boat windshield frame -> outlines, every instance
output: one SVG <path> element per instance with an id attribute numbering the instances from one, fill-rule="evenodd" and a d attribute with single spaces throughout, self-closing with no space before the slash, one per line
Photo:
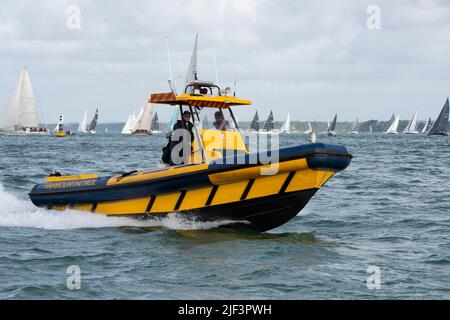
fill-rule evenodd
<path id="1" fill-rule="evenodd" d="M 186 104 L 181 103 L 178 105 L 180 114 L 182 115 L 184 111 L 188 111 L 183 109 L 183 107 L 187 107 L 191 114 L 191 118 L 195 139 L 197 139 L 199 147 L 200 147 L 202 156 L 202 164 L 208 161 L 205 148 L 203 144 L 202 138 L 198 130 L 198 124 L 202 124 L 201 123 L 199 112 L 205 107 L 200 107 L 192 106 L 189 102 L 186 106 Z M 228 109 L 235 128 L 237 132 L 241 132 L 238 124 L 231 107 L 227 108 Z M 223 113 L 223 108 L 217 108 L 219 112 L 221 112 L 222 116 L 225 117 Z M 184 121 L 182 121 L 184 127 Z M 219 129 L 215 131 L 220 131 Z"/>

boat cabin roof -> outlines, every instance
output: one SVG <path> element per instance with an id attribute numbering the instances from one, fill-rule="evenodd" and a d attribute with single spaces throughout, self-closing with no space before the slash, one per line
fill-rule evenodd
<path id="1" fill-rule="evenodd" d="M 156 103 L 174 105 L 189 105 L 197 107 L 226 108 L 239 105 L 249 105 L 253 102 L 249 100 L 240 99 L 233 96 L 228 95 L 230 91 L 228 87 L 223 93 L 217 85 L 207 82 L 199 82 L 195 81 L 187 85 L 183 94 L 177 96 L 174 92 L 162 93 L 152 93 L 149 102 L 152 103 Z"/>

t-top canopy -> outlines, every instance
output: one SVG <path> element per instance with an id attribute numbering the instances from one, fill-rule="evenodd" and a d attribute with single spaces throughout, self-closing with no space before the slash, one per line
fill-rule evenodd
<path id="1" fill-rule="evenodd" d="M 172 92 L 166 93 L 155 93 L 151 95 L 149 102 L 152 103 L 168 104 L 173 105 L 189 105 L 197 107 L 226 108 L 239 105 L 249 105 L 253 102 L 249 100 L 239 99 L 233 96 L 221 95 L 220 89 L 216 85 L 212 85 L 205 83 L 198 83 L 194 82 L 186 87 L 185 94 L 177 95 Z M 212 89 L 213 87 L 218 89 L 218 95 L 214 95 Z M 196 93 L 197 90 L 200 93 Z"/>

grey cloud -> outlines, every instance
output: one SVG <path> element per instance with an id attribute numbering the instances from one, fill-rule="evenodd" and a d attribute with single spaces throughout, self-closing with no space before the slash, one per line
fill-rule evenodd
<path id="1" fill-rule="evenodd" d="M 417 108 L 423 117 L 435 115 L 450 90 L 448 75 L 450 60 L 450 1 L 368 1 L 364 0 L 322 1 L 257 1 L 253 0 L 211 1 L 75 1 L 6 1 L 0 2 L 0 108 L 7 103 L 22 66 L 27 64 L 32 79 L 39 108 L 44 112 L 46 119 L 56 119 L 59 113 L 64 113 L 67 121 L 78 121 L 83 110 L 100 107 L 102 121 L 124 121 L 131 106 L 140 107 L 151 92 L 167 90 L 168 67 L 165 38 L 169 36 L 174 74 L 180 85 L 186 71 L 195 33 L 200 32 L 199 72 L 202 79 L 214 78 L 211 42 L 215 41 L 220 80 L 230 87 L 236 72 L 238 81 L 238 94 L 253 100 L 263 116 L 272 108 L 279 119 L 289 111 L 293 119 L 329 119 L 337 111 L 341 119 L 351 120 L 358 115 L 360 119 L 387 118 L 394 111 L 408 119 Z M 377 32 L 366 29 L 367 5 L 378 4 L 382 11 L 382 29 Z M 79 5 L 82 13 L 82 29 L 73 31 L 66 29 L 66 9 L 69 4 Z M 255 110 L 240 108 L 240 119 L 249 119 Z M 167 107 L 161 107 L 161 115 L 167 119 L 171 113 Z"/>

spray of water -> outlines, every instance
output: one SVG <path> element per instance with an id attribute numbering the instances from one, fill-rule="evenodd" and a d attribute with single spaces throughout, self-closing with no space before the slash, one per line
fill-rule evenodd
<path id="1" fill-rule="evenodd" d="M 73 210 L 59 211 L 48 210 L 37 208 L 29 201 L 20 199 L 13 195 L 5 191 L 0 183 L 0 227 L 16 227 L 35 228 L 56 230 L 90 228 L 105 228 L 131 226 L 132 227 L 158 227 L 177 230 L 205 230 L 217 228 L 223 225 L 235 223 L 234 221 L 223 220 L 207 222 L 193 221 L 178 213 L 169 214 L 167 217 L 156 220 L 150 219 L 144 220 L 122 217 L 109 217 L 99 214 L 77 211 Z"/>

